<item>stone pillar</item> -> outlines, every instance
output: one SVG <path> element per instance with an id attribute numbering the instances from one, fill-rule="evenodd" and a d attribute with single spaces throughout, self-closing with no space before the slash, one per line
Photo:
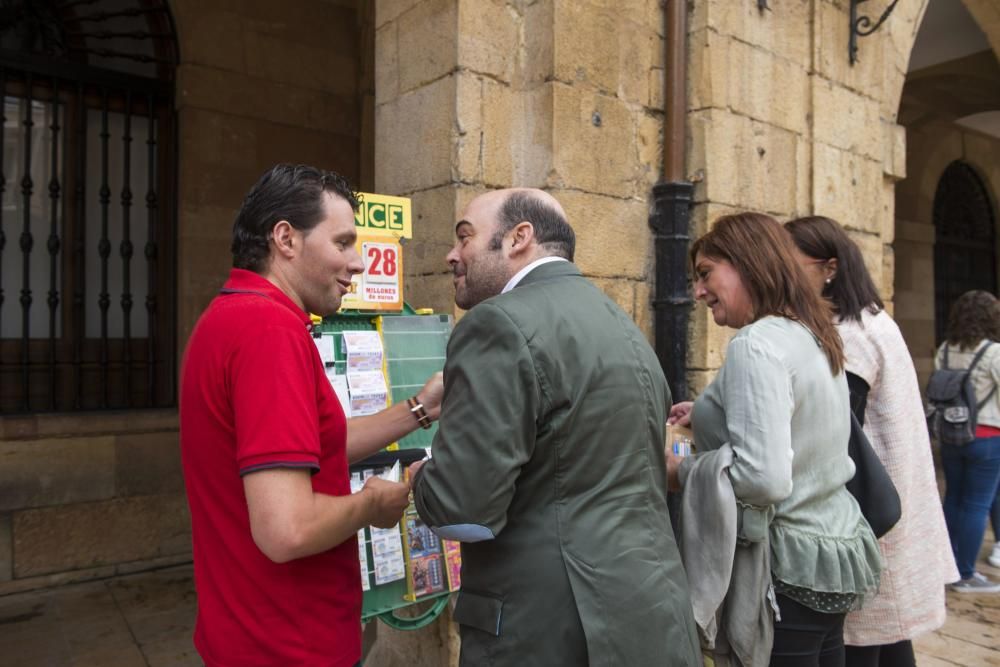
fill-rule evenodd
<path id="1" fill-rule="evenodd" d="M 650 236 L 646 225 L 648 192 L 657 179 L 662 119 L 662 16 L 656 0 L 577 2 L 550 0 L 530 3 L 489 0 L 384 0 L 376 6 L 376 190 L 413 197 L 416 235 L 405 251 L 406 297 L 412 304 L 451 312 L 453 292 L 444 256 L 452 244 L 455 218 L 469 199 L 486 190 L 511 186 L 544 187 L 562 202 L 578 235 L 577 264 L 650 332 L 648 274 L 650 267 Z"/>
<path id="2" fill-rule="evenodd" d="M 0 492 L 0 595 L 100 578 L 186 562 L 191 560 L 190 526 L 177 446 L 177 412 L 159 411 L 124 411 L 94 415 L 68 414 L 8 415 L 0 419 L 0 452 L 3 480 Z"/>

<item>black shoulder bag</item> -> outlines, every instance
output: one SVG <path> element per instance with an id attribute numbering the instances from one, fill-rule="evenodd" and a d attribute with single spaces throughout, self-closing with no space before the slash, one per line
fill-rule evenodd
<path id="1" fill-rule="evenodd" d="M 855 498 L 863 515 L 877 538 L 883 537 L 901 518 L 901 503 L 895 486 L 863 431 L 864 415 L 869 387 L 863 379 L 853 373 L 846 373 L 851 396 L 851 430 L 849 442 L 849 454 L 855 464 L 856 470 L 854 477 L 845 485 Z"/>

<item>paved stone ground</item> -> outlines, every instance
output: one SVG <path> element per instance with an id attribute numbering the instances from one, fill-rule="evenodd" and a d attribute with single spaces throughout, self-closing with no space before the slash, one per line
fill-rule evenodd
<path id="1" fill-rule="evenodd" d="M 196 609 L 196 602 L 191 565 L 184 565 L 157 571 L 0 597 L 0 664 L 21 667 L 183 667 L 202 664 L 192 645 L 191 636 Z"/>
<path id="2" fill-rule="evenodd" d="M 185 667 L 202 665 L 190 642 L 196 607 L 191 565 L 187 565 L 98 581 L 0 597 L 0 664 L 16 667 Z M 965 666 L 970 667 L 1000 666 L 1000 595 L 961 595 L 948 593 L 949 616 L 944 628 L 920 638 L 916 643 L 919 667 Z M 982 563 L 983 572 L 1000 580 L 1000 570 Z M 983 554 L 993 544 L 988 535 Z"/>
<path id="3" fill-rule="evenodd" d="M 958 594 L 949 592 L 947 596 L 948 615 L 945 625 L 937 631 L 922 636 L 915 641 L 919 667 L 938 667 L 958 665 L 973 667 L 1000 666 L 1000 594 L 983 595 Z M 981 572 L 994 580 L 1000 581 L 1000 569 L 991 567 L 984 559 L 992 549 L 993 542 L 988 528 L 980 560 L 977 566 Z"/>

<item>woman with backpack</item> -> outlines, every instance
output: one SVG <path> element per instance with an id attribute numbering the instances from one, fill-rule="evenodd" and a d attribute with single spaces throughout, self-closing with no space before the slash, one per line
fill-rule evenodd
<path id="1" fill-rule="evenodd" d="M 986 523 L 1000 483 L 1000 344 L 995 344 L 1000 338 L 1000 303 L 990 292 L 975 290 L 964 293 L 951 308 L 945 341 L 938 350 L 935 361 L 935 369 L 970 369 L 968 380 L 974 390 L 975 410 L 971 411 L 973 440 L 965 444 L 941 444 L 941 457 L 946 485 L 944 512 L 958 569 L 962 579 L 951 587 L 957 592 L 1000 593 L 1000 584 L 975 571 L 975 563 L 983 542 Z"/>
<path id="2" fill-rule="evenodd" d="M 785 224 L 798 249 L 798 259 L 816 291 L 833 304 L 837 329 L 843 341 L 846 368 L 854 409 L 875 452 L 899 493 L 902 512 L 896 525 L 878 541 L 885 562 L 879 592 L 863 609 L 849 613 L 845 621 L 846 664 L 859 667 L 880 666 L 913 667 L 915 660 L 911 639 L 942 626 L 946 618 L 945 585 L 958 579 L 940 504 L 918 380 L 907 346 L 896 323 L 886 312 L 859 249 L 836 221 L 818 216 L 797 219 Z"/>

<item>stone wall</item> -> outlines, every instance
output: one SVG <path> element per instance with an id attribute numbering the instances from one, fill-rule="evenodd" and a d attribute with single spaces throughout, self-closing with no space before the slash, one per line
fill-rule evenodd
<path id="1" fill-rule="evenodd" d="M 689 5 L 689 178 L 696 183 L 693 238 L 703 233 L 718 215 L 746 209 L 766 212 L 782 220 L 809 214 L 827 215 L 843 223 L 864 251 L 868 265 L 887 302 L 893 297 L 893 187 L 905 174 L 905 133 L 895 121 L 909 53 L 926 1 L 901 3 L 880 31 L 859 41 L 858 62 L 852 67 L 848 59 L 848 3 L 825 0 L 792 0 L 760 12 L 755 3 L 708 0 Z M 690 381 L 694 394 L 704 387 L 718 368 L 731 333 L 716 326 L 705 308 L 697 305 L 692 314 L 689 357 Z"/>
<path id="2" fill-rule="evenodd" d="M 103 577 L 190 560 L 190 531 L 177 445 L 177 419 L 175 411 L 135 411 L 101 415 L 4 417 L 0 422 L 0 460 L 3 466 L 3 482 L 0 486 L 0 595 L 39 587 Z"/>

